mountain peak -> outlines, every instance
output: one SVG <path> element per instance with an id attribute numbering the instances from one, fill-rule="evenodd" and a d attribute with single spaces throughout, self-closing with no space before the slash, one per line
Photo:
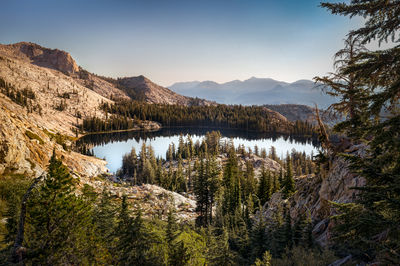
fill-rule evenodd
<path id="1" fill-rule="evenodd" d="M 52 49 L 43 47 L 38 44 L 30 42 L 19 42 L 12 44 L 4 45 L 0 44 L 0 54 L 23 60 L 29 61 L 34 64 L 39 66 L 53 69 L 58 70 L 65 73 L 79 73 L 79 68 L 75 61 L 69 53 L 65 51 L 57 49 Z"/>

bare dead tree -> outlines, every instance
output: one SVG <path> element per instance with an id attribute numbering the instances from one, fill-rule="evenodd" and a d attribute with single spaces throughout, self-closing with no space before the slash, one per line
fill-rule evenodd
<path id="1" fill-rule="evenodd" d="M 319 113 L 319 110 L 317 104 L 315 104 L 315 116 L 319 126 L 321 144 L 324 149 L 328 152 L 332 150 L 332 146 L 330 140 L 329 141 L 329 136 L 326 130 L 324 123 L 323 123 Z"/>
<path id="2" fill-rule="evenodd" d="M 23 247 L 24 235 L 25 228 L 26 208 L 27 202 L 30 196 L 32 191 L 35 187 L 40 181 L 43 177 L 43 175 L 40 176 L 36 178 L 35 178 L 33 182 L 26 192 L 23 196 L 21 203 L 21 208 L 18 226 L 18 229 L 11 255 L 11 258 L 13 262 L 18 263 L 22 262 L 27 249 Z"/>

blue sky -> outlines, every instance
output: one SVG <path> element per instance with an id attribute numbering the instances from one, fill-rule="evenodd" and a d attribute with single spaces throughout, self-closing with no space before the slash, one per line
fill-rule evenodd
<path id="1" fill-rule="evenodd" d="M 166 86 L 178 81 L 203 80 L 212 80 L 222 82 L 238 79 L 242 80 L 252 77 L 268 77 L 289 82 L 301 79 L 309 79 L 332 70 L 332 55 L 342 47 L 342 41 L 349 30 L 357 26 L 359 21 L 332 15 L 318 6 L 320 1 L 308 0 L 258 0 L 200 0 L 196 1 L 162 0 L 91 0 L 87 1 L 79 0 L 2 0 L 2 9 L 0 19 L 0 43 L 6 44 L 22 41 L 31 41 L 46 47 L 63 49 L 69 52 L 81 66 L 94 73 L 112 77 L 131 76 L 143 74 L 159 84 Z"/>

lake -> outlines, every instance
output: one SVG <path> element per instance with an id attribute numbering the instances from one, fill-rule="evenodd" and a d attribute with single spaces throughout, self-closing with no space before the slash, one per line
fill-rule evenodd
<path id="1" fill-rule="evenodd" d="M 177 148 L 180 134 L 184 134 L 184 140 L 189 133 L 194 143 L 198 140 L 200 141 L 204 137 L 206 133 L 217 129 L 205 128 L 162 128 L 161 130 L 152 132 L 138 131 L 121 132 L 89 135 L 85 136 L 78 141 L 77 145 L 87 145 L 95 156 L 99 158 L 104 158 L 107 162 L 107 166 L 110 172 L 114 173 L 121 167 L 123 155 L 131 151 L 133 147 L 139 152 L 143 143 L 150 144 L 153 148 L 157 157 L 165 158 L 166 152 L 170 144 L 174 142 Z M 218 129 L 222 134 L 221 142 L 232 140 L 235 146 L 244 145 L 246 149 L 251 148 L 254 152 L 254 146 L 257 145 L 260 151 L 264 148 L 268 152 L 273 145 L 276 149 L 277 155 L 283 157 L 294 148 L 297 151 L 304 152 L 310 156 L 312 152 L 316 154 L 318 145 L 318 141 L 309 138 L 267 134 L 263 133 Z"/>

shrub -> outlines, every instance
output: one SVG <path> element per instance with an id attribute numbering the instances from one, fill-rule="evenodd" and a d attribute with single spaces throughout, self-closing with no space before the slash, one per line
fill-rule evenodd
<path id="1" fill-rule="evenodd" d="M 39 141 L 40 144 L 44 144 L 44 141 L 36 134 L 28 130 L 26 130 L 25 133 L 26 136 L 31 139 L 35 139 Z"/>

